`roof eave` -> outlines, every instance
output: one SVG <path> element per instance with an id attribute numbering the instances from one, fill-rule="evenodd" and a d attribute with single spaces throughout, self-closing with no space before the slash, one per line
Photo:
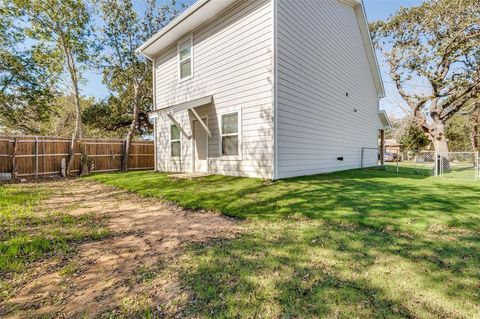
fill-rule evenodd
<path id="1" fill-rule="evenodd" d="M 194 30 L 235 2 L 237 0 L 197 0 L 195 3 L 168 24 L 139 47 L 135 51 L 139 54 L 141 54 L 151 60 L 160 52 L 173 43 Z"/>
<path id="2" fill-rule="evenodd" d="M 160 38 L 165 34 L 176 26 L 183 21 L 194 12 L 204 4 L 211 0 L 198 0 L 191 6 L 160 30 L 139 47 L 136 50 L 136 52 L 148 57 L 148 56 L 143 53 L 143 51 Z"/>
<path id="3" fill-rule="evenodd" d="M 388 129 L 392 128 L 392 124 L 385 110 L 380 110 L 378 113 L 379 119 L 381 120 L 383 127 L 383 129 Z"/>
<path id="4" fill-rule="evenodd" d="M 386 97 L 386 93 L 378 61 L 375 49 L 372 40 L 368 24 L 368 20 L 363 2 L 363 0 L 360 0 L 359 6 L 361 9 L 365 26 L 367 30 L 367 36 L 368 40 L 367 51 L 371 51 L 371 54 L 373 58 L 371 63 L 372 71 L 375 75 L 377 77 L 376 82 L 378 97 L 380 99 Z M 353 0 L 356 1 L 358 0 Z"/>
<path id="5" fill-rule="evenodd" d="M 358 20 L 360 29 L 364 43 L 372 74 L 373 75 L 378 98 L 380 99 L 386 96 L 384 84 L 382 78 L 378 61 L 373 44 L 371 37 L 370 32 L 368 25 L 368 21 L 363 2 L 363 0 L 338 0 L 344 3 L 353 7 Z"/>
<path id="6" fill-rule="evenodd" d="M 355 6 L 359 4 L 362 4 L 362 1 L 360 0 L 340 0 L 340 1 L 345 3 L 351 6 Z"/>

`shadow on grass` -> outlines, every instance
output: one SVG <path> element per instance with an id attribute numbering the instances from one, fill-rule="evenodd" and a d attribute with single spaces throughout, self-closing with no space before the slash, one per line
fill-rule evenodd
<path id="1" fill-rule="evenodd" d="M 259 315 L 270 317 L 431 317 L 457 318 L 474 317 L 480 312 L 480 296 L 478 292 L 480 255 L 479 232 L 480 183 L 440 181 L 422 176 L 404 175 L 375 170 L 354 170 L 339 173 L 297 178 L 272 182 L 256 179 L 214 176 L 189 181 L 169 179 L 165 174 L 142 172 L 123 174 L 96 175 L 89 178 L 141 194 L 175 202 L 187 208 L 219 211 L 227 215 L 248 219 L 253 226 L 249 233 L 240 238 L 194 249 L 182 272 L 183 279 L 194 297 L 185 313 L 196 316 L 221 317 L 253 317 Z"/>
<path id="2" fill-rule="evenodd" d="M 393 227 L 398 229 L 419 230 L 424 231 L 430 223 L 442 223 L 451 226 L 471 228 L 480 225 L 477 212 L 480 202 L 480 185 L 469 183 L 463 184 L 440 182 L 418 176 L 406 176 L 375 170 L 355 170 L 331 174 L 321 175 L 269 182 L 258 179 L 221 176 L 211 176 L 190 181 L 186 180 L 172 180 L 165 175 L 148 172 L 136 172 L 125 174 L 107 174 L 90 176 L 89 179 L 96 180 L 147 196 L 157 197 L 172 201 L 190 209 L 206 209 L 221 212 L 227 216 L 264 220 L 274 220 L 289 217 L 301 216 L 313 219 L 347 221 L 378 227 Z M 405 223 L 405 218 L 410 218 L 413 223 Z"/>
<path id="3" fill-rule="evenodd" d="M 479 312 L 479 298 L 475 292 L 478 288 L 479 276 L 476 266 L 480 260 L 478 243 L 467 249 L 459 243 L 432 242 L 427 240 L 411 239 L 362 227 L 332 223 L 314 223 L 296 222 L 255 225 L 253 230 L 239 238 L 207 246 L 193 247 L 187 262 L 183 267 L 181 277 L 192 294 L 191 300 L 185 311 L 185 315 L 196 317 L 266 317 L 385 318 L 406 318 L 429 317 L 460 318 L 470 317 Z M 468 256 L 468 260 L 458 258 L 460 254 Z"/>

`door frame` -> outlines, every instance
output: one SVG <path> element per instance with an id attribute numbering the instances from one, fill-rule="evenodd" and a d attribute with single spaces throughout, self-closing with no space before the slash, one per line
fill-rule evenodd
<path id="1" fill-rule="evenodd" d="M 197 172 L 195 164 L 196 160 L 196 142 L 195 127 L 195 123 L 198 123 L 201 127 L 203 131 L 204 129 L 199 122 L 198 119 L 192 119 L 191 125 L 192 129 L 192 172 Z M 205 132 L 206 140 L 206 155 L 207 153 L 206 161 L 206 171 L 200 173 L 208 173 L 209 171 L 209 137 L 207 132 Z M 204 115 L 206 116 L 200 116 L 200 118 L 204 121 L 208 128 L 208 115 Z"/>

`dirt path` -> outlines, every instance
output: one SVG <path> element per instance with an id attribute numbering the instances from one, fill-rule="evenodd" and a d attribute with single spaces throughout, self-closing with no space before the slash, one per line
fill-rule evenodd
<path id="1" fill-rule="evenodd" d="M 61 211 L 71 214 L 93 213 L 102 215 L 112 233 L 107 239 L 83 243 L 76 246 L 76 253 L 66 259 L 53 258 L 34 264 L 29 274 L 7 302 L 10 308 L 16 310 L 7 316 L 14 318 L 30 318 L 46 315 L 58 318 L 93 317 L 106 312 L 113 314 L 117 311 L 135 316 L 135 310 L 151 306 L 158 313 L 168 313 L 180 299 L 187 297 L 174 270 L 176 258 L 181 255 L 186 244 L 193 242 L 203 242 L 232 236 L 239 232 L 238 223 L 216 214 L 205 212 L 189 212 L 173 205 L 164 204 L 154 199 L 143 198 L 102 185 L 78 180 L 49 183 L 47 187 L 53 189 L 53 195 L 42 204 L 52 211 Z"/>

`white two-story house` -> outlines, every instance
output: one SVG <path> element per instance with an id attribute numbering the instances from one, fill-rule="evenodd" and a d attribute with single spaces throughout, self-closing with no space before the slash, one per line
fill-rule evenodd
<path id="1" fill-rule="evenodd" d="M 362 157 L 362 147 L 378 148 L 378 133 L 388 121 L 384 112 L 379 112 L 379 99 L 384 96 L 384 89 L 370 37 L 362 1 L 355 0 L 199 0 L 140 47 L 138 51 L 153 62 L 154 93 L 154 109 L 150 114 L 155 126 L 156 170 L 168 172 L 196 172 L 277 179 L 357 168 L 376 164 L 379 158 L 374 151 Z"/>

